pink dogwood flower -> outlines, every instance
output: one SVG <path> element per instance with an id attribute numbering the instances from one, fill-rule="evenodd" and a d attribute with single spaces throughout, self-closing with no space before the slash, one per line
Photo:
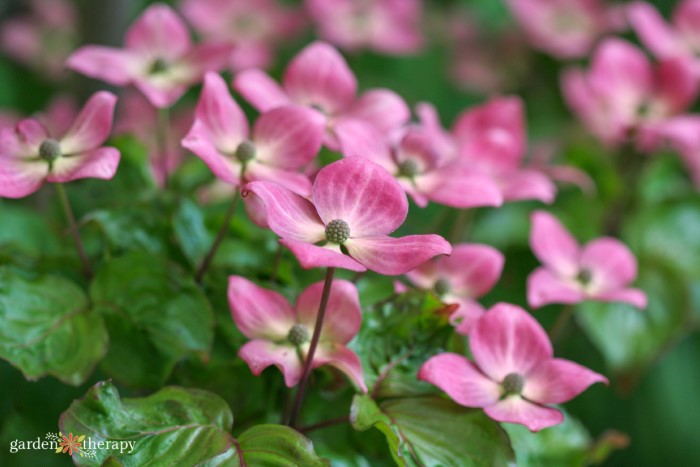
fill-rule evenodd
<path id="1" fill-rule="evenodd" d="M 73 53 L 67 60 L 68 67 L 90 77 L 100 79 L 117 86 L 134 85 L 158 108 L 170 107 L 185 93 L 190 86 L 199 82 L 207 71 L 217 71 L 223 68 L 232 49 L 229 44 L 209 43 L 194 46 L 191 41 L 190 34 L 186 26 L 175 12 L 165 4 L 156 3 L 147 8 L 126 33 L 125 48 L 121 49 L 95 45 L 84 46 Z"/>
<path id="2" fill-rule="evenodd" d="M 257 120 L 250 135 L 247 119 L 241 109 L 230 94 L 223 78 L 215 73 L 207 73 L 203 89 L 195 114 L 195 121 L 190 131 L 182 141 L 182 145 L 201 158 L 218 178 L 232 185 L 240 185 L 253 180 L 264 180 L 276 182 L 297 193 L 307 196 L 311 194 L 311 183 L 305 175 L 296 171 L 313 160 L 321 147 L 324 129 L 324 120 L 319 113 L 301 106 L 282 106 L 263 113 Z"/>
<path id="3" fill-rule="evenodd" d="M 469 338 L 469 345 L 474 363 L 461 355 L 453 353 L 438 354 L 424 363 L 418 374 L 418 379 L 426 381 L 442 389 L 449 397 L 462 406 L 482 408 L 487 415 L 498 422 L 522 424 L 534 432 L 562 423 L 564 419 L 562 412 L 548 405 L 566 403 L 595 383 L 609 384 L 605 377 L 571 361 L 553 357 L 552 345 L 545 331 L 531 315 L 521 308 L 504 302 L 495 305 L 476 322 Z"/>
<path id="4" fill-rule="evenodd" d="M 460 244 L 454 246 L 452 255 L 427 262 L 406 274 L 410 282 L 417 287 L 424 290 L 431 290 L 446 304 L 455 304 L 459 306 L 450 318 L 458 333 L 469 335 L 475 323 L 483 314 L 485 310 L 476 300 L 490 291 L 501 276 L 505 259 L 502 253 L 490 246 L 477 244 Z"/>
<path id="5" fill-rule="evenodd" d="M 63 183 L 82 178 L 92 178 L 111 179 L 115 174 L 120 158 L 120 152 L 114 148 L 101 146 L 110 134 L 114 110 L 117 98 L 113 94 L 106 92 L 98 92 L 90 98 L 72 125 L 62 137 L 51 133 L 36 119 L 25 119 L 19 122 L 14 129 L 5 128 L 0 133 L 0 197 L 19 198 L 24 197 L 38 190 L 44 182 Z"/>
<path id="6" fill-rule="evenodd" d="M 420 49 L 424 41 L 420 26 L 422 7 L 420 0 L 306 0 L 306 7 L 317 26 L 320 36 L 325 40 L 347 50 L 357 50 L 365 47 L 384 54 L 397 55 L 415 53 Z"/>
<path id="7" fill-rule="evenodd" d="M 280 243 L 291 250 L 304 268 L 323 267 L 335 267 L 357 271 L 371 270 L 386 275 L 399 275 L 407 272 L 436 255 L 450 254 L 452 249 L 447 241 L 436 235 L 414 235 L 396 238 L 387 236 L 403 223 L 409 210 L 406 196 L 396 180 L 382 167 L 362 157 L 348 157 L 324 167 L 315 177 L 311 202 L 276 183 L 264 182 L 253 182 L 243 187 L 249 211 L 263 211 L 269 228 L 281 237 Z"/>
<path id="8" fill-rule="evenodd" d="M 680 155 L 696 188 L 700 191 L 700 115 L 681 115 L 667 120 L 655 126 L 647 132 L 648 140 L 651 150 L 655 150 L 661 147 L 669 147 Z"/>
<path id="9" fill-rule="evenodd" d="M 323 289 L 323 281 L 313 284 L 300 293 L 293 308 L 280 293 L 262 288 L 241 276 L 231 276 L 229 280 L 228 297 L 232 315 L 239 330 L 250 339 L 239 351 L 239 356 L 245 361 L 256 376 L 271 365 L 277 366 L 283 374 L 287 387 L 293 387 L 299 383 L 314 327 Z M 357 289 L 351 282 L 336 279 L 332 284 L 324 324 L 311 368 L 330 365 L 345 373 L 352 382 L 364 392 L 368 389 L 364 383 L 361 363 L 358 356 L 346 346 L 359 331 L 362 315 Z"/>
<path id="10" fill-rule="evenodd" d="M 646 132 L 650 127 L 685 111 L 694 101 L 697 94 L 698 84 L 688 61 L 680 58 L 667 59 L 653 66 L 641 50 L 621 39 L 612 38 L 606 40 L 595 50 L 589 70 L 569 69 L 562 75 L 562 86 L 565 99 L 591 133 L 605 144 L 612 146 L 618 145 Z"/>
<path id="11" fill-rule="evenodd" d="M 634 2 L 627 7 L 629 20 L 632 26 L 644 45 L 649 49 L 660 59 L 668 59 L 682 57 L 693 63 L 693 68 L 696 76 L 700 76 L 700 60 L 697 56 L 700 52 L 700 0 L 685 0 L 677 3 L 672 15 L 671 24 L 667 23 L 656 9 L 651 4 L 644 2 Z"/>
<path id="12" fill-rule="evenodd" d="M 642 290 L 627 287 L 637 277 L 637 265 L 636 260 L 628 248 L 617 239 L 606 237 L 598 238 L 581 247 L 577 242 L 555 217 L 545 211 L 537 211 L 532 216 L 532 228 L 530 236 L 530 244 L 535 256 L 544 264 L 528 276 L 527 287 L 528 304 L 533 308 L 539 308 L 550 303 L 575 304 L 587 300 L 625 302 L 643 310 L 647 304 L 647 296 Z"/>
<path id="13" fill-rule="evenodd" d="M 508 0 L 507 4 L 515 18 L 523 28 L 532 45 L 537 48 L 560 58 L 577 58 L 586 56 L 598 39 L 607 33 L 623 30 L 626 26 L 623 7 L 607 6 L 604 0 Z"/>
<path id="14" fill-rule="evenodd" d="M 304 24 L 304 18 L 299 10 L 281 6 L 280 0 L 184 0 L 181 7 L 184 17 L 190 21 L 197 32 L 210 40 L 226 42 L 235 45 L 228 60 L 232 71 L 240 71 L 250 68 L 268 68 L 272 63 L 276 45 L 295 36 Z"/>
<path id="15" fill-rule="evenodd" d="M 326 118 L 327 131 L 325 144 L 332 149 L 339 148 L 333 131 L 347 120 L 361 120 L 367 122 L 384 134 L 390 134 L 401 128 L 410 119 L 410 111 L 402 98 L 389 89 L 370 89 L 357 98 L 357 79 L 340 53 L 330 45 L 320 42 L 314 42 L 303 49 L 289 64 L 282 79 L 282 87 L 278 84 L 264 71 L 253 69 L 244 71 L 238 74 L 234 81 L 234 88 L 259 111 L 264 112 L 285 105 L 296 104 L 311 107 L 321 112 Z"/>

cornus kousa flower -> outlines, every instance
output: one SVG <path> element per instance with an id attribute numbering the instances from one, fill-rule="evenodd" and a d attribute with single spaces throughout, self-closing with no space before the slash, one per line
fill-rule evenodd
<path id="1" fill-rule="evenodd" d="M 36 119 L 26 119 L 19 122 L 14 129 L 3 129 L 0 133 L 0 196 L 14 198 L 24 197 L 38 190 L 44 182 L 63 183 L 82 178 L 92 178 L 111 179 L 115 174 L 120 158 L 120 152 L 114 148 L 101 146 L 107 138 L 111 130 L 114 109 L 117 97 L 107 92 L 99 92 L 91 97 L 77 117 L 74 123 L 62 137 L 51 133 Z"/>
<path id="2" fill-rule="evenodd" d="M 275 183 L 253 181 L 243 188 L 250 210 L 263 209 L 270 229 L 281 237 L 280 243 L 291 250 L 304 268 L 321 267 L 335 267 L 358 271 L 372 270 L 382 274 L 393 275 L 404 274 L 434 256 L 451 253 L 451 245 L 438 235 L 416 235 L 394 238 L 387 236 L 402 224 L 408 212 L 407 198 L 400 186 L 390 174 L 380 166 L 364 158 L 349 157 L 329 165 L 320 170 L 315 179 L 311 202 Z"/>
<path id="3" fill-rule="evenodd" d="M 667 120 L 655 126 L 647 132 L 647 136 L 652 149 L 667 146 L 679 153 L 688 170 L 690 176 L 694 183 L 696 188 L 700 189 L 700 115 L 681 115 Z"/>
<path id="4" fill-rule="evenodd" d="M 489 292 L 493 287 L 500 277 L 505 260 L 503 255 L 497 250 L 487 245 L 471 244 L 460 244 L 454 246 L 452 255 L 448 257 L 442 257 L 424 264 L 405 274 L 412 284 L 424 290 L 431 290 L 446 304 L 457 304 L 458 307 L 451 317 L 451 321 L 456 327 L 457 332 L 465 335 L 469 334 L 474 324 L 484 314 L 484 308 L 475 300 Z"/>
<path id="5" fill-rule="evenodd" d="M 268 68 L 274 59 L 274 47 L 279 43 L 296 35 L 305 21 L 300 11 L 282 6 L 279 0 L 184 0 L 181 9 L 184 15 L 192 24 L 197 32 L 211 40 L 224 41 L 235 45 L 229 59 L 231 70 L 238 71 L 250 68 Z"/>
<path id="6" fill-rule="evenodd" d="M 607 33 L 624 29 L 626 25 L 623 7 L 608 6 L 604 0 L 508 0 L 507 4 L 518 22 L 522 26 L 532 45 L 555 56 L 563 58 L 576 58 L 586 56 L 598 38 Z"/>
<path id="7" fill-rule="evenodd" d="M 417 128 L 410 128 L 400 141 L 396 148 L 392 148 L 382 135 L 364 122 L 347 122 L 336 131 L 344 155 L 365 157 L 379 164 L 395 177 L 401 186 L 414 200 L 418 206 L 425 207 L 429 200 L 452 207 L 463 208 L 482 206 L 499 206 L 502 202 L 501 190 L 491 177 L 467 165 L 440 155 L 433 143 L 434 137 L 427 132 Z"/>
<path id="8" fill-rule="evenodd" d="M 315 22 L 322 38 L 342 48 L 353 50 L 368 48 L 387 54 L 404 54 L 416 52 L 423 45 L 423 36 L 420 29 L 421 9 L 421 0 L 306 0 L 307 9 Z"/>
<path id="9" fill-rule="evenodd" d="M 558 410 L 547 405 L 568 402 L 596 382 L 609 383 L 605 377 L 568 360 L 553 358 L 553 350 L 547 334 L 531 315 L 519 307 L 501 302 L 494 306 L 476 322 L 469 338 L 469 345 L 474 362 L 458 354 L 444 353 L 434 356 L 424 363 L 418 374 L 418 378 L 431 383 L 443 390 L 457 403 L 464 406 L 482 408 L 487 415 L 496 421 L 521 424 L 535 432 L 563 422 L 565 416 Z"/>
<path id="10" fill-rule="evenodd" d="M 606 39 L 594 52 L 590 70 L 570 69 L 563 74 L 562 81 L 564 95 L 569 105 L 591 132 L 604 143 L 612 146 L 627 142 L 633 137 L 642 136 L 655 125 L 683 112 L 692 104 L 697 94 L 697 81 L 687 60 L 677 58 L 665 60 L 653 67 L 643 52 L 628 42 L 618 39 Z"/>
<path id="11" fill-rule="evenodd" d="M 410 118 L 410 111 L 401 97 L 387 89 L 371 89 L 357 98 L 357 80 L 340 53 L 330 45 L 320 42 L 315 42 L 306 47 L 291 61 L 284 74 L 281 87 L 271 77 L 261 70 L 247 70 L 238 74 L 234 82 L 234 88 L 259 111 L 264 112 L 283 105 L 296 104 L 310 107 L 319 111 L 325 116 L 327 128 L 325 143 L 332 149 L 337 149 L 338 145 L 334 133 L 336 128 L 349 120 L 360 120 L 368 122 L 383 134 L 391 134 L 399 130 Z"/>
<path id="12" fill-rule="evenodd" d="M 100 79 L 117 86 L 133 84 L 158 108 L 170 107 L 185 93 L 190 86 L 199 82 L 207 71 L 217 71 L 223 68 L 232 49 L 229 44 L 211 43 L 193 46 L 187 27 L 173 10 L 165 4 L 154 4 L 147 9 L 127 31 L 124 49 L 92 45 L 81 47 L 68 58 L 67 67 L 93 78 Z"/>
<path id="13" fill-rule="evenodd" d="M 629 20 L 632 26 L 644 45 L 654 53 L 659 59 L 666 59 L 682 57 L 692 62 L 696 76 L 700 75 L 700 61 L 698 57 L 700 53 L 700 0 L 686 0 L 678 3 L 673 13 L 670 24 L 666 22 L 656 9 L 651 4 L 644 2 L 634 2 L 627 7 Z"/>
<path id="14" fill-rule="evenodd" d="M 294 307 L 279 293 L 259 287 L 243 277 L 231 276 L 229 280 L 228 297 L 233 318 L 240 331 L 251 340 L 240 349 L 239 356 L 245 361 L 256 376 L 269 366 L 274 365 L 282 371 L 287 387 L 298 385 L 302 375 L 304 360 L 308 352 L 323 291 L 323 281 L 313 284 L 301 292 Z M 367 391 L 359 358 L 346 345 L 358 332 L 361 324 L 362 314 L 357 290 L 351 282 L 336 279 L 331 287 L 324 324 L 313 360 L 312 368 L 328 365 L 334 366 L 347 375 L 352 382 L 363 391 Z"/>
<path id="15" fill-rule="evenodd" d="M 218 178 L 229 184 L 237 185 L 254 180 L 264 180 L 273 181 L 305 196 L 311 194 L 311 183 L 305 175 L 295 171 L 312 161 L 321 147 L 325 121 L 319 113 L 307 108 L 298 106 L 284 106 L 267 111 L 258 118 L 250 136 L 247 120 L 242 110 L 230 95 L 226 83 L 218 74 L 210 73 L 206 75 L 201 97 L 195 112 L 195 121 L 190 131 L 182 141 L 182 145 L 200 157 Z"/>
<path id="16" fill-rule="evenodd" d="M 641 309 L 645 308 L 647 303 L 646 295 L 643 291 L 627 287 L 637 276 L 637 266 L 635 258 L 626 246 L 616 239 L 607 237 L 598 238 L 581 247 L 555 217 L 543 210 L 533 213 L 530 244 L 535 256 L 544 264 L 528 277 L 527 288 L 528 303 L 533 309 L 552 303 L 573 304 L 588 300 L 625 302 Z"/>

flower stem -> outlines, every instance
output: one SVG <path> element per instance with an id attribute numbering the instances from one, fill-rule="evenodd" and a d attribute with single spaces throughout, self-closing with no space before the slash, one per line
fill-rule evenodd
<path id="1" fill-rule="evenodd" d="M 64 212 L 69 224 L 69 229 L 77 250 L 78 255 L 82 263 L 85 276 L 89 280 L 93 277 L 93 271 L 90 262 L 86 254 L 73 211 L 70 204 L 65 188 L 62 183 L 55 183 L 56 190 L 58 194 Z"/>
<path id="2" fill-rule="evenodd" d="M 302 433 L 307 433 L 315 430 L 329 427 L 344 423 L 349 423 L 349 416 L 344 416 L 340 417 L 323 421 L 318 423 L 303 427 L 300 427 L 298 431 Z"/>
<path id="3" fill-rule="evenodd" d="M 319 341 L 329 299 L 332 285 L 335 268 L 329 267 L 326 272 L 325 280 L 320 303 L 313 334 L 304 364 L 302 375 L 299 385 L 294 403 L 290 413 L 288 426 L 295 428 L 303 400 L 306 387 L 312 369 L 312 365 L 317 346 Z"/>
<path id="4" fill-rule="evenodd" d="M 550 339 L 553 343 L 559 339 L 563 331 L 573 315 L 574 309 L 573 305 L 567 305 L 561 312 L 559 316 L 550 330 L 549 335 Z"/>
<path id="5" fill-rule="evenodd" d="M 204 259 L 197 270 L 195 276 L 196 281 L 200 283 L 211 264 L 219 247 L 226 235 L 231 221 L 235 213 L 239 197 L 238 194 L 238 190 L 236 190 L 230 204 L 223 223 L 212 245 Z"/>
<path id="6" fill-rule="evenodd" d="M 273 263 L 273 266 L 271 274 L 271 281 L 276 283 L 278 276 L 279 272 L 279 268 L 281 263 L 283 252 L 283 248 L 281 244 L 278 244 L 277 249 Z"/>
<path id="7" fill-rule="evenodd" d="M 169 115 L 169 108 L 164 108 L 158 109 L 158 118 L 156 140 L 158 155 L 160 158 L 160 163 L 163 179 L 163 187 L 167 189 L 168 187 L 168 173 L 169 169 L 168 152 L 168 136 L 170 120 Z"/>

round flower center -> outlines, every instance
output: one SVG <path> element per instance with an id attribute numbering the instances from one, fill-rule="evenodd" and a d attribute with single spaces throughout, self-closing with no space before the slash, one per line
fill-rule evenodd
<path id="1" fill-rule="evenodd" d="M 411 178 L 415 176 L 419 173 L 419 169 L 418 165 L 415 160 L 408 159 L 398 164 L 399 176 L 403 176 L 406 177 Z"/>
<path id="2" fill-rule="evenodd" d="M 39 149 L 39 153 L 40 157 L 49 162 L 53 162 L 62 155 L 61 149 L 58 141 L 52 138 L 49 138 L 42 142 Z"/>
<path id="3" fill-rule="evenodd" d="M 235 156 L 241 163 L 245 163 L 255 158 L 256 153 L 256 149 L 255 145 L 251 142 L 246 140 L 240 143 L 236 150 L 234 154 Z"/>
<path id="4" fill-rule="evenodd" d="M 524 387 L 525 381 L 522 375 L 515 373 L 509 373 L 504 379 L 501 385 L 504 391 L 506 396 L 514 394 L 519 395 L 522 391 Z"/>
<path id="5" fill-rule="evenodd" d="M 326 238 L 328 241 L 336 243 L 341 245 L 346 242 L 350 235 L 350 230 L 348 224 L 344 221 L 340 219 L 334 219 L 326 225 L 325 232 Z"/>
<path id="6" fill-rule="evenodd" d="M 290 330 L 286 339 L 291 343 L 296 346 L 302 345 L 310 340 L 309 330 L 304 326 L 300 324 L 295 324 Z"/>
<path id="7" fill-rule="evenodd" d="M 157 58 L 156 60 L 152 62 L 150 70 L 150 74 L 157 74 L 165 72 L 170 66 L 170 64 L 165 60 L 161 58 Z"/>
<path id="8" fill-rule="evenodd" d="M 584 268 L 579 271 L 579 272 L 576 278 L 576 280 L 584 286 L 589 284 L 592 279 L 592 274 L 590 270 Z"/>
<path id="9" fill-rule="evenodd" d="M 437 280 L 433 288 L 434 292 L 439 296 L 443 296 L 451 292 L 451 285 L 446 279 L 442 278 L 438 280 Z"/>

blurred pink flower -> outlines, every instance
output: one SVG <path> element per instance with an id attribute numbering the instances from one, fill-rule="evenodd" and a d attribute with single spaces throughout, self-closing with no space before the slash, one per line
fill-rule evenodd
<path id="1" fill-rule="evenodd" d="M 562 412 L 548 405 L 568 402 L 596 382 L 609 383 L 605 377 L 571 361 L 553 357 L 552 345 L 546 333 L 535 319 L 523 309 L 506 303 L 500 303 L 494 306 L 477 321 L 470 335 L 469 344 L 474 363 L 461 355 L 450 353 L 438 354 L 425 362 L 419 371 L 418 378 L 431 383 L 443 390 L 457 403 L 464 406 L 482 408 L 489 417 L 500 422 L 522 424 L 534 432 L 562 423 L 564 419 Z"/>
<path id="2" fill-rule="evenodd" d="M 562 58 L 577 58 L 586 56 L 598 39 L 608 33 L 623 30 L 626 26 L 623 7 L 606 5 L 605 0 L 508 0 L 507 4 L 515 18 L 523 28 L 532 45 L 554 56 Z"/>
<path id="3" fill-rule="evenodd" d="M 589 300 L 624 302 L 641 309 L 647 306 L 647 295 L 641 290 L 627 287 L 637 276 L 637 261 L 627 247 L 617 239 L 606 237 L 598 238 L 581 247 L 578 243 L 553 215 L 543 211 L 537 211 L 532 216 L 532 229 L 530 235 L 530 243 L 533 253 L 544 265 L 529 275 L 527 283 L 527 296 L 529 305 L 533 308 L 538 308 L 551 303 L 574 304 Z"/>
<path id="4" fill-rule="evenodd" d="M 134 23 L 127 32 L 124 49 L 93 45 L 83 46 L 72 54 L 67 61 L 68 67 L 83 74 L 119 86 L 133 84 L 158 108 L 170 107 L 185 93 L 190 86 L 199 82 L 207 71 L 216 71 L 223 68 L 231 51 L 231 45 L 218 43 L 192 44 L 187 27 L 173 10 L 165 4 L 156 3 L 150 6 Z"/>
<path id="5" fill-rule="evenodd" d="M 181 7 L 184 16 L 204 38 L 230 43 L 235 46 L 230 56 L 229 63 L 231 69 L 235 72 L 250 68 L 268 68 L 272 63 L 275 53 L 275 47 L 295 36 L 304 24 L 304 16 L 299 9 L 282 6 L 278 0 L 183 0 Z"/>
<path id="6" fill-rule="evenodd" d="M 574 69 L 567 70 L 562 77 L 563 94 L 569 105 L 590 131 L 605 144 L 613 146 L 625 143 L 645 133 L 654 125 L 683 112 L 692 104 L 697 94 L 698 86 L 689 61 L 679 58 L 664 60 L 653 66 L 641 50 L 621 39 L 611 38 L 601 43 L 594 53 L 589 71 Z"/>
<path id="7" fill-rule="evenodd" d="M 584 171 L 576 167 L 568 165 L 553 164 L 554 155 L 561 149 L 555 141 L 542 141 L 533 145 L 529 159 L 526 162 L 526 166 L 531 169 L 539 171 L 552 180 L 564 183 L 578 186 L 585 194 L 590 195 L 594 194 L 596 190 L 596 186 L 594 180 Z"/>
<path id="8" fill-rule="evenodd" d="M 265 180 L 275 182 L 303 196 L 311 195 L 311 183 L 305 175 L 297 171 L 315 158 L 321 146 L 324 130 L 324 120 L 319 113 L 305 107 L 289 105 L 275 108 L 264 113 L 258 118 L 250 135 L 248 122 L 242 110 L 230 94 L 223 78 L 215 73 L 207 73 L 201 96 L 195 112 L 195 122 L 181 144 L 203 160 L 217 177 L 231 185 L 240 185 L 252 180 Z"/>
<path id="9" fill-rule="evenodd" d="M 52 134 L 36 119 L 25 119 L 20 121 L 14 129 L 6 128 L 0 130 L 0 196 L 14 198 L 24 197 L 38 190 L 44 182 L 63 183 L 82 178 L 92 178 L 111 179 L 115 174 L 120 158 L 120 152 L 114 148 L 101 146 L 110 134 L 114 110 L 117 98 L 113 94 L 106 92 L 98 92 L 90 98 L 72 125 L 62 137 Z"/>
<path id="10" fill-rule="evenodd" d="M 238 74 L 234 82 L 234 88 L 261 113 L 283 105 L 296 104 L 311 107 L 321 112 L 326 118 L 327 129 L 325 144 L 332 149 L 338 149 L 338 143 L 334 134 L 336 127 L 349 120 L 360 120 L 368 122 L 383 134 L 391 134 L 401 128 L 410 118 L 410 111 L 402 98 L 389 89 L 370 89 L 357 98 L 357 79 L 340 53 L 330 45 L 320 42 L 315 42 L 304 48 L 289 64 L 284 74 L 281 87 L 267 74 L 260 70 L 247 70 Z"/>
<path id="11" fill-rule="evenodd" d="M 475 300 L 490 291 L 501 276 L 505 259 L 502 253 L 490 246 L 477 244 L 459 244 L 454 246 L 452 255 L 427 262 L 406 274 L 411 283 L 420 289 L 431 290 L 446 304 L 455 304 L 459 306 L 450 318 L 458 333 L 469 335 L 475 323 L 484 314 L 484 308 Z"/>
<path id="12" fill-rule="evenodd" d="M 58 95 L 51 100 L 43 111 L 32 116 L 35 119 L 44 125 L 50 134 L 62 134 L 66 132 L 75 119 L 79 110 L 75 101 L 72 97 L 65 95 Z M 10 127 L 14 127 L 22 118 L 19 113 L 9 111 L 0 112 L 0 128 Z"/>
<path id="13" fill-rule="evenodd" d="M 239 330 L 250 339 L 239 351 L 239 356 L 245 361 L 256 376 L 271 364 L 277 366 L 283 374 L 287 387 L 297 386 L 301 378 L 303 367 L 319 308 L 324 282 L 315 283 L 301 292 L 294 307 L 279 293 L 262 288 L 243 277 L 232 275 L 229 279 L 228 298 L 233 318 Z M 362 319 L 362 313 L 357 290 L 353 284 L 344 280 L 336 280 L 332 283 L 325 321 L 311 368 L 330 365 L 345 373 L 361 391 L 366 392 L 361 363 L 357 355 L 345 345 L 358 333 Z"/>
<path id="14" fill-rule="evenodd" d="M 422 47 L 424 40 L 420 27 L 420 21 L 422 13 L 421 0 L 305 0 L 306 7 L 317 27 L 321 38 L 342 48 L 349 50 L 355 50 L 366 48 L 385 54 L 395 55 L 415 53 Z"/>
<path id="15" fill-rule="evenodd" d="M 246 197 L 246 203 L 251 211 L 263 210 L 270 229 L 281 237 L 280 243 L 291 250 L 304 268 L 323 267 L 335 267 L 357 271 L 371 270 L 386 275 L 399 275 L 407 272 L 436 255 L 451 254 L 452 248 L 447 241 L 436 235 L 414 235 L 395 238 L 387 236 L 400 226 L 406 218 L 408 207 L 406 196 L 396 180 L 382 167 L 362 157 L 348 157 L 327 166 L 320 170 L 314 181 L 312 202 L 277 184 L 268 182 L 253 182 L 243 187 Z"/>
<path id="16" fill-rule="evenodd" d="M 700 115 L 683 115 L 674 117 L 656 125 L 647 131 L 645 144 L 649 150 L 656 150 L 662 147 L 666 146 L 679 153 L 688 170 L 689 174 L 697 189 L 700 190 Z"/>

